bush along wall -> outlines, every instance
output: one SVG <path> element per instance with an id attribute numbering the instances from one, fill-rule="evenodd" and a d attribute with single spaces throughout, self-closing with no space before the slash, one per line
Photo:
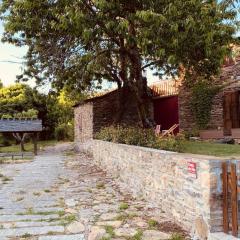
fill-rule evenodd
<path id="1" fill-rule="evenodd" d="M 179 135 L 175 137 L 176 136 L 172 136 L 161 138 L 157 136 L 156 136 L 153 129 L 145 129 L 138 127 L 111 126 L 110 127 L 106 127 L 101 129 L 95 136 L 96 139 L 101 140 L 112 142 L 139 146 L 159 149 L 164 150 L 179 152 L 182 152 L 183 147 L 181 141 L 183 137 Z"/>

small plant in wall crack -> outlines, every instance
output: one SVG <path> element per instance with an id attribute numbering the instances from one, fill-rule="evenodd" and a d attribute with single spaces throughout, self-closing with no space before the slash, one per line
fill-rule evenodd
<path id="1" fill-rule="evenodd" d="M 96 188 L 99 189 L 105 189 L 105 187 L 104 183 L 100 182 L 101 183 L 97 183 Z"/>
<path id="2" fill-rule="evenodd" d="M 156 220 L 152 219 L 151 218 L 148 222 L 148 225 L 150 229 L 156 229 L 159 224 Z"/>
<path id="3" fill-rule="evenodd" d="M 110 226 L 105 226 L 106 233 L 110 236 L 107 236 L 111 239 L 115 237 L 114 227 Z"/>
<path id="4" fill-rule="evenodd" d="M 32 235 L 28 233 L 26 233 L 22 235 L 21 238 L 22 238 L 26 239 L 31 237 Z"/>
<path id="5" fill-rule="evenodd" d="M 126 238 L 128 239 L 126 240 L 142 240 L 143 235 L 143 231 L 142 230 L 138 230 L 136 234 L 134 236 Z"/>
<path id="6" fill-rule="evenodd" d="M 119 210 L 124 211 L 122 210 L 127 210 L 129 207 L 130 206 L 126 203 L 121 203 L 119 207 Z"/>
<path id="7" fill-rule="evenodd" d="M 171 236 L 170 240 L 185 240 L 185 239 L 181 234 L 175 233 Z"/>

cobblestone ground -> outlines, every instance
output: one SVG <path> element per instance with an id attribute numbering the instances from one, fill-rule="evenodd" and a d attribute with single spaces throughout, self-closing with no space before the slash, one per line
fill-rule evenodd
<path id="1" fill-rule="evenodd" d="M 160 210 L 149 206 L 142 200 L 132 199 L 126 192 L 121 194 L 113 179 L 104 172 L 92 164 L 91 158 L 84 154 L 74 154 L 71 150 L 71 145 L 66 144 L 62 144 L 47 149 L 32 161 L 18 164 L 2 164 L 0 170 L 0 240 L 10 239 L 11 240 L 19 239 L 48 240 L 108 240 L 112 239 L 119 240 L 141 240 L 183 239 L 178 235 L 183 233 L 180 228 L 163 218 L 160 218 L 161 214 Z M 172 236 L 176 233 L 175 238 Z"/>

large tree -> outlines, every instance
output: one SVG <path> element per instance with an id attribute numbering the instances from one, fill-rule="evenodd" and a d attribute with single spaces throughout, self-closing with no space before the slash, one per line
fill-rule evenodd
<path id="1" fill-rule="evenodd" d="M 34 76 L 41 85 L 46 81 L 51 81 L 55 87 L 61 88 L 67 85 L 69 88 L 82 90 L 94 85 L 95 81 L 107 80 L 117 83 L 119 87 L 130 90 L 134 94 L 143 126 L 150 126 L 146 103 L 149 97 L 146 80 L 143 76 L 143 69 L 152 68 L 160 75 L 170 74 L 175 76 L 179 74 L 179 69 L 184 69 L 186 76 L 199 74 L 206 79 L 218 73 L 221 64 L 224 57 L 229 51 L 229 44 L 235 42 L 237 7 L 234 0 L 170 0 L 153 0 L 149 1 L 141 0 L 132 1 L 126 0 L 53 0 L 3 0 L 1 10 L 3 19 L 5 23 L 5 32 L 3 40 L 19 45 L 28 45 L 29 49 L 27 56 L 27 68 L 23 80 L 27 76 Z"/>

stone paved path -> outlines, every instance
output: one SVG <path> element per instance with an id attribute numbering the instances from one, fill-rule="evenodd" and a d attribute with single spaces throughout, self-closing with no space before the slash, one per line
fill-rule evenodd
<path id="1" fill-rule="evenodd" d="M 132 199 L 126 192 L 121 194 L 113 179 L 104 172 L 93 165 L 90 157 L 84 154 L 74 154 L 69 144 L 63 144 L 48 148 L 31 162 L 16 164 L 0 165 L 0 240 L 10 239 L 11 240 L 19 239 L 48 240 L 108 240 L 112 239 L 119 240 L 154 240 L 171 239 L 173 233 L 182 233 L 181 229 L 169 222 L 164 218 L 160 218 L 161 214 L 160 210 L 151 208 L 142 200 Z"/>

